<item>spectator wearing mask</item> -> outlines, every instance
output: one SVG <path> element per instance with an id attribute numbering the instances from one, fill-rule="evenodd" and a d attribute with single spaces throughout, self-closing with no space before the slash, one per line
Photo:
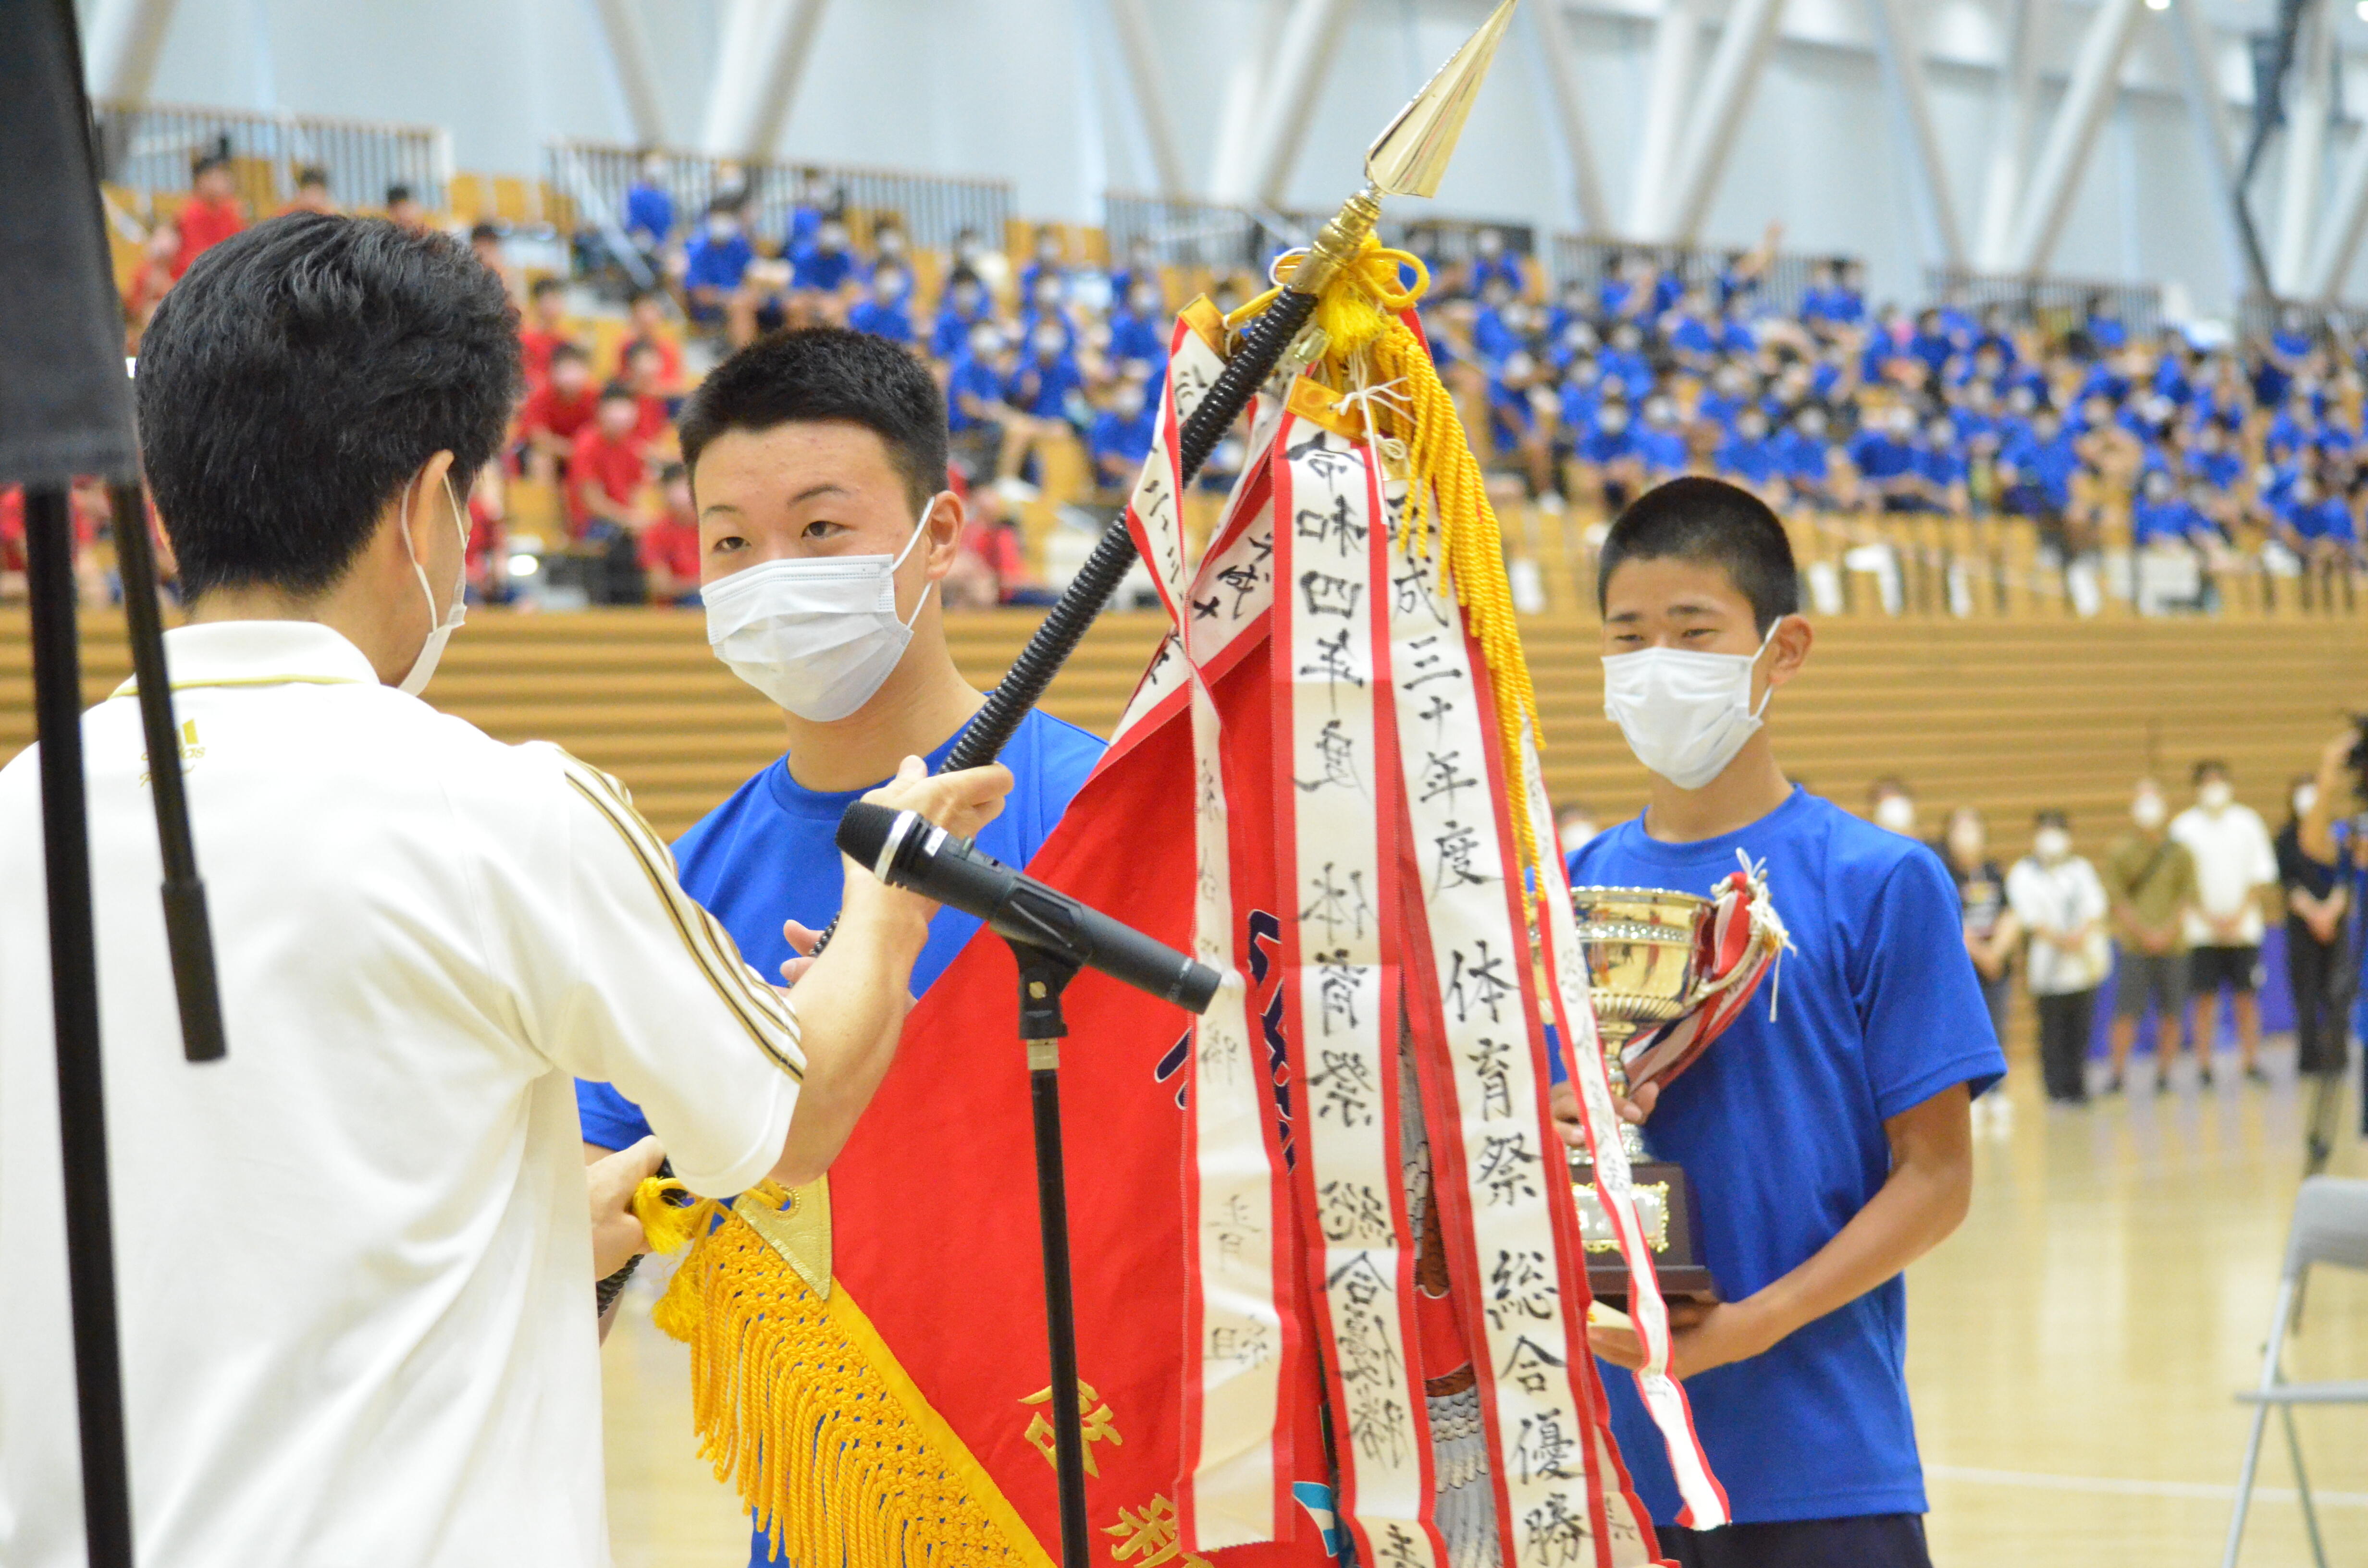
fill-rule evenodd
<path id="1" fill-rule="evenodd" d="M 1995 1030 L 2000 1040 L 2005 1039 L 2013 956 L 2020 936 L 2020 924 L 2010 908 L 2005 889 L 2006 874 L 1988 853 L 1985 819 L 1975 807 L 1960 807 L 1949 813 L 1941 840 L 1935 846 L 1956 885 L 1963 908 L 1963 927 L 1967 952 L 1975 969 Z"/>
<path id="2" fill-rule="evenodd" d="M 1657 393 L 1645 401 L 1643 424 L 1634 433 L 1635 449 L 1647 482 L 1656 482 L 1685 472 L 1691 460 L 1684 434 L 1679 426 L 1676 405 L 1670 396 Z"/>
<path id="3" fill-rule="evenodd" d="M 2073 852 L 2068 820 L 2062 811 L 2045 810 L 2035 816 L 2032 854 L 2016 863 L 2007 879 L 2008 905 L 2028 940 L 2025 962 L 2026 986 L 2034 999 L 2044 1084 L 2051 1104 L 2082 1104 L 2088 1099 L 2085 1064 L 2096 1015 L 2097 995 L 2112 961 L 2106 930 L 2112 903 L 2091 863 Z"/>
<path id="4" fill-rule="evenodd" d="M 565 282 L 556 277 L 538 278 L 529 288 L 526 313 L 519 331 L 521 362 L 529 396 L 549 380 L 552 361 L 557 349 L 573 342 L 566 317 Z"/>
<path id="5" fill-rule="evenodd" d="M 630 295 L 628 306 L 632 335 L 625 340 L 620 357 L 620 369 L 637 350 L 646 346 L 658 355 L 658 366 L 655 391 L 667 399 L 677 397 L 685 391 L 681 344 L 668 312 L 666 294 L 655 290 L 636 290 Z"/>
<path id="6" fill-rule="evenodd" d="M 1891 407 L 1868 424 L 1850 445 L 1849 457 L 1861 483 L 1885 511 L 1909 511 L 1923 508 L 1923 479 L 1917 470 L 1914 437 L 1917 428 L 1914 411 L 1903 403 Z"/>
<path id="7" fill-rule="evenodd" d="M 946 286 L 931 332 L 928 351 L 933 359 L 949 363 L 960 357 L 968 346 L 972 330 L 982 323 L 993 324 L 993 305 L 984 282 L 973 274 L 957 270 Z"/>
<path id="8" fill-rule="evenodd" d="M 847 324 L 850 329 L 887 339 L 901 346 L 910 347 L 915 336 L 909 306 L 910 278 L 902 267 L 883 263 L 873 271 L 866 295 L 848 310 Z"/>
<path id="9" fill-rule="evenodd" d="M 1953 423 L 1943 414 L 1929 421 L 1914 450 L 1913 466 L 1920 483 L 1919 497 L 1925 508 L 1959 517 L 1968 512 L 1968 469 Z"/>
<path id="10" fill-rule="evenodd" d="M 1791 496 L 1816 508 L 1827 509 L 1833 505 L 1827 412 L 1814 403 L 1800 408 L 1788 426 L 1774 438 L 1774 452 L 1779 472 Z"/>
<path id="11" fill-rule="evenodd" d="M 1147 380 L 1158 380 L 1167 358 L 1169 320 L 1163 309 L 1160 288 L 1155 274 L 1139 277 L 1119 298 L 1123 303 L 1110 316 L 1110 358 L 1121 367 L 1142 366 L 1141 374 Z"/>
<path id="12" fill-rule="evenodd" d="M 666 186 L 667 165 L 664 156 L 653 149 L 643 153 L 635 180 L 625 191 L 623 229 L 628 239 L 646 256 L 663 250 L 672 237 L 676 221 L 675 199 Z"/>
<path id="13" fill-rule="evenodd" d="M 1903 780 L 1894 775 L 1876 778 L 1869 787 L 1867 817 L 1873 824 L 1888 832 L 1912 838 L 1918 835 L 1918 815 L 1914 796 Z"/>
<path id="14" fill-rule="evenodd" d="M 1493 228 L 1485 228 L 1474 238 L 1475 254 L 1471 265 L 1470 287 L 1474 293 L 1483 293 L 1491 283 L 1500 283 L 1513 298 L 1526 295 L 1528 279 L 1521 258 L 1508 248 L 1502 232 Z"/>
<path id="15" fill-rule="evenodd" d="M 592 384 L 589 362 L 582 348 L 571 343 L 563 343 L 552 353 L 546 383 L 528 394 L 518 415 L 519 435 L 525 449 L 527 476 L 544 484 L 555 483 L 565 470 L 575 438 L 592 425 L 599 399 Z"/>
<path id="16" fill-rule="evenodd" d="M 844 321 L 855 289 L 859 288 L 857 260 L 849 247 L 848 230 L 843 222 L 830 218 L 819 226 L 813 240 L 791 252 L 791 303 L 803 324 L 835 324 Z"/>
<path id="17" fill-rule="evenodd" d="M 1590 426 L 1577 441 L 1574 456 L 1583 484 L 1598 492 L 1606 509 L 1615 514 L 1641 491 L 1645 476 L 1630 409 L 1624 402 L 1610 398 L 1600 405 Z"/>
<path id="18" fill-rule="evenodd" d="M 633 435 L 645 448 L 665 438 L 672 425 L 671 401 L 663 391 L 663 358 L 656 344 L 639 340 L 627 345 L 619 379 L 636 400 L 637 411 Z"/>
<path id="19" fill-rule="evenodd" d="M 1766 496 L 1776 495 L 1782 474 L 1776 450 L 1768 435 L 1766 415 L 1757 407 L 1745 407 L 1736 415 L 1732 431 L 1719 446 L 1716 461 L 1717 472 Z"/>
<path id="20" fill-rule="evenodd" d="M 2319 784 L 2313 775 L 2301 775 L 2292 781 L 2289 793 L 2290 814 L 2274 843 L 2286 909 L 2286 964 L 2296 1019 L 2297 1071 L 2305 1075 L 2340 1074 L 2349 1053 L 2345 1021 L 2336 997 L 2347 986 L 2336 983 L 2337 965 L 2350 956 L 2342 946 L 2352 881 L 2343 861 L 2349 846 L 2334 846 L 2334 858 L 2321 859 L 2303 844 L 2303 826 L 2317 807 Z"/>
<path id="21" fill-rule="evenodd" d="M 1121 382 L 1110 396 L 1110 406 L 1096 416 L 1088 433 L 1088 448 L 1094 462 L 1097 483 L 1104 490 L 1123 494 L 1131 490 L 1153 445 L 1158 410 L 1148 402 L 1145 387 L 1137 381 Z"/>
<path id="22" fill-rule="evenodd" d="M 1058 326 L 1050 321 L 1040 322 L 1030 334 L 1027 355 L 1012 371 L 1003 389 L 1003 400 L 1015 409 L 1046 425 L 1067 420 L 1071 396 L 1082 396 L 1084 378 L 1073 352 Z"/>
<path id="23" fill-rule="evenodd" d="M 632 390 L 622 382 L 610 382 L 600 391 L 594 421 L 577 433 L 571 449 L 566 478 L 571 538 L 582 542 L 606 543 L 635 534 L 640 528 L 639 495 L 648 478 L 647 445 L 636 433 L 641 403 Z"/>
<path id="24" fill-rule="evenodd" d="M 2137 784 L 2131 809 L 2133 830 L 2115 841 L 2099 870 L 2110 899 L 2118 949 L 2108 1093 L 2120 1092 L 2141 1018 L 2151 1003 L 2156 1010 L 2156 1089 L 2168 1089 L 2170 1062 L 2177 1053 L 2186 1006 L 2190 970 L 2186 919 L 2197 898 L 2196 867 L 2191 851 L 2168 833 L 2169 812 L 2157 785 L 2149 778 Z M 2209 1052 L 2199 1040 L 2199 1082 L 2210 1083 Z"/>
<path id="25" fill-rule="evenodd" d="M 780 310 L 750 276 L 756 254 L 746 235 L 739 199 L 726 195 L 711 203 L 701 229 L 686 248 L 684 287 L 691 320 L 710 328 L 721 328 L 735 347 L 753 340 L 759 329 L 780 324 Z"/>
<path id="26" fill-rule="evenodd" d="M 234 169 L 227 154 L 219 153 L 198 159 L 193 167 L 191 194 L 175 214 L 173 222 L 180 242 L 170 261 L 171 276 L 176 282 L 201 252 L 244 230 L 247 224 L 246 209 L 237 195 Z"/>
<path id="27" fill-rule="evenodd" d="M 670 461 L 660 470 L 659 483 L 662 509 L 641 531 L 638 542 L 639 562 L 646 582 L 650 603 L 694 608 L 701 607 L 699 589 L 701 551 L 698 519 L 685 465 Z"/>
<path id="28" fill-rule="evenodd" d="M 2271 835 L 2258 812 L 2236 801 L 2227 765 L 2217 760 L 2203 760 L 2192 771 L 2196 803 L 2172 820 L 2170 835 L 2188 849 L 2195 864 L 2196 895 L 2183 920 L 2190 956 L 2190 1031 L 2202 1060 L 2208 1061 L 2223 988 L 2231 993 L 2244 1076 L 2256 1084 L 2268 1082 L 2258 1062 L 2260 1031 L 2259 1002 L 2265 908 L 2273 906 L 2279 896 L 2279 866 Z"/>
<path id="29" fill-rule="evenodd" d="M 1019 335 L 1023 341 L 1032 340 L 1041 330 L 1053 330 L 1060 335 L 1064 349 L 1074 349 L 1076 342 L 1076 328 L 1065 308 L 1066 290 L 1064 282 L 1057 276 L 1044 272 L 1038 276 L 1033 289 L 1023 293 L 1026 307 L 1021 317 Z"/>
<path id="30" fill-rule="evenodd" d="M 1051 224 L 1039 229 L 1035 243 L 1033 258 L 1019 271 L 1019 285 L 1020 296 L 1034 308 L 1041 309 L 1047 283 L 1055 289 L 1051 297 L 1055 306 L 1065 294 L 1067 277 L 1064 262 L 1064 245 L 1059 231 Z"/>
<path id="31" fill-rule="evenodd" d="M 425 233 L 429 227 L 427 211 L 408 185 L 398 183 L 387 187 L 385 194 L 385 215 L 390 222 L 414 233 Z"/>

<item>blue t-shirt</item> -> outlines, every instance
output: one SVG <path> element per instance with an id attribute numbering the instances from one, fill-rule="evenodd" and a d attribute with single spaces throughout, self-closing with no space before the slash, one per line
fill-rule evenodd
<path id="1" fill-rule="evenodd" d="M 825 251 L 818 244 L 799 247 L 792 255 L 792 287 L 797 290 L 834 293 L 847 282 L 856 265 L 855 257 L 848 250 Z"/>
<path id="2" fill-rule="evenodd" d="M 767 979 L 777 981 L 780 966 L 792 956 L 781 928 L 791 919 L 820 931 L 837 914 L 843 894 L 843 862 L 833 840 L 840 816 L 865 790 L 825 792 L 807 790 L 791 778 L 785 757 L 762 769 L 673 846 L 682 888 L 723 923 L 745 960 Z M 1003 812 L 976 836 L 980 848 L 1010 865 L 1025 865 L 1045 841 L 1105 748 L 1099 738 L 1039 710 L 1026 714 L 1000 759 L 1016 776 Z M 584 1141 L 608 1148 L 625 1148 L 651 1131 L 639 1108 L 608 1084 L 577 1081 L 577 1095 Z M 923 994 L 982 926 L 973 916 L 942 907 L 932 918 L 929 937 L 912 971 L 914 992 Z M 953 743 L 951 737 L 927 758 L 933 770 L 942 764 Z"/>
<path id="3" fill-rule="evenodd" d="M 964 407 L 965 396 L 989 405 L 1000 401 L 1005 379 L 993 364 L 964 349 L 951 366 L 947 392 L 950 430 L 965 431 L 985 422 Z"/>
<path id="4" fill-rule="evenodd" d="M 1962 1082 L 1978 1094 L 2002 1076 L 2006 1065 L 1962 937 L 1962 901 L 1948 872 L 1929 847 L 1876 827 L 1798 788 L 1778 810 L 1736 833 L 1683 845 L 1651 840 L 1636 819 L 1597 836 L 1572 857 L 1577 884 L 1659 888 L 1703 893 L 1737 867 L 1737 849 L 1766 864 L 1770 895 L 1795 949 L 1730 1027 L 1685 1074 L 1667 1085 L 1644 1131 L 1653 1154 L 1683 1165 L 1701 1205 L 1705 1258 L 1725 1301 L 1739 1301 L 1789 1272 L 1827 1244 L 1885 1183 L 1892 1163 L 1884 1121 Z M 1897 1277 L 1751 1358 L 1701 1373 L 1685 1384 L 1703 1447 L 1740 1523 L 1927 1510 L 1904 1371 L 1906 1286 Z M 1660 1437 L 1644 1412 L 1632 1377 L 1607 1365 L 1604 1375 L 1621 1450 L 1656 1521 L 1674 1521 L 1679 1502 Z"/>
<path id="5" fill-rule="evenodd" d="M 672 232 L 676 209 L 671 196 L 661 187 L 638 181 L 626 193 L 624 228 L 629 236 L 644 236 L 650 244 L 662 244 Z"/>
<path id="6" fill-rule="evenodd" d="M 914 331 L 909 312 L 902 302 L 889 303 L 874 298 L 860 301 L 848 312 L 848 324 L 854 331 L 880 336 L 897 343 L 908 345 L 913 341 Z"/>
<path id="7" fill-rule="evenodd" d="M 746 235 L 734 231 L 729 237 L 720 242 L 708 233 L 702 232 L 686 247 L 686 270 L 684 281 L 687 288 L 712 288 L 728 290 L 737 289 L 754 258 L 754 251 Z"/>
<path id="8" fill-rule="evenodd" d="M 1130 464 L 1138 466 L 1146 459 L 1156 437 L 1158 410 L 1147 404 L 1131 419 L 1121 416 L 1115 410 L 1106 410 L 1097 415 L 1089 431 L 1088 445 L 1091 455 L 1098 460 L 1109 455 L 1122 458 Z"/>

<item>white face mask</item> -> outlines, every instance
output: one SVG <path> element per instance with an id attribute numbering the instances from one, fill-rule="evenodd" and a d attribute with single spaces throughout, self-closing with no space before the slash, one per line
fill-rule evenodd
<path id="1" fill-rule="evenodd" d="M 2308 816 L 2317 804 L 2318 792 L 2315 784 L 2305 784 L 2295 789 L 2293 798 L 2293 804 L 2295 815 L 2299 818 Z"/>
<path id="2" fill-rule="evenodd" d="M 1618 724 L 1635 756 L 1646 767 L 1684 790 L 1700 789 L 1716 778 L 1762 722 L 1750 702 L 1751 676 L 1758 657 L 1671 648 L 1651 648 L 1604 657 L 1607 716 Z M 1759 651 L 1764 653 L 1776 630 L 1772 624 Z"/>
<path id="3" fill-rule="evenodd" d="M 2233 801 L 2233 787 L 2225 780 L 2212 779 L 2203 784 L 2198 790 L 2198 801 L 2207 812 L 2217 812 L 2226 809 Z"/>
<path id="4" fill-rule="evenodd" d="M 1585 846 L 1598 834 L 1594 823 L 1584 819 L 1574 819 L 1561 826 L 1558 832 L 1559 846 L 1565 858 Z"/>
<path id="5" fill-rule="evenodd" d="M 466 562 L 470 528 L 469 516 L 460 503 L 447 472 L 442 482 L 455 517 L 461 541 L 462 570 L 447 611 L 439 611 L 437 598 L 412 543 L 407 527 L 403 529 L 404 540 L 427 602 L 432 628 L 411 667 L 398 687 L 405 695 L 419 696 L 430 681 L 451 633 L 463 624 L 465 618 Z"/>
<path id="6" fill-rule="evenodd" d="M 2167 818 L 2167 808 L 2158 795 L 2149 793 L 2136 797 L 2132 809 L 2133 821 L 2142 829 L 2150 830 L 2159 827 Z"/>
<path id="7" fill-rule="evenodd" d="M 2070 840 L 2068 832 L 2061 828 L 2046 827 L 2036 831 L 2033 840 L 2034 854 L 2042 862 L 2053 864 L 2063 860 L 2070 853 Z"/>
<path id="8" fill-rule="evenodd" d="M 1895 794 L 1884 797 L 1874 807 L 1873 820 L 1878 826 L 1898 835 L 1912 835 L 1916 824 L 1916 814 L 1913 801 L 1907 797 Z"/>
<path id="9" fill-rule="evenodd" d="M 894 573 L 925 532 L 929 512 L 926 507 L 903 551 L 897 554 L 776 560 L 735 573 L 702 589 L 712 649 L 733 672 L 789 711 L 811 722 L 827 722 L 845 718 L 865 705 L 903 657 L 928 590 L 926 586 L 910 619 L 897 616 Z"/>

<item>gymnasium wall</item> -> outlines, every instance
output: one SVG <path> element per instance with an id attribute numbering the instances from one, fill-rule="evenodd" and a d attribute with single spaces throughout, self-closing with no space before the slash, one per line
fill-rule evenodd
<path id="1" fill-rule="evenodd" d="M 2308 769 L 2347 711 L 2368 709 L 2368 621 L 1949 620 L 1856 616 L 1819 619 L 1809 669 L 1776 700 L 1773 721 L 1787 769 L 1844 806 L 1860 809 L 1872 778 L 1898 773 L 1919 793 L 1929 832 L 1953 804 L 1982 806 L 2002 851 L 2025 849 L 2031 812 L 2044 804 L 2071 810 L 2077 835 L 2093 852 L 2122 829 L 2131 783 L 2147 769 L 2162 774 L 2174 801 L 2186 799 L 2186 771 L 2200 756 L 2231 761 L 2240 797 L 2278 823 L 2289 776 Z M 481 615 L 453 640 L 431 692 L 435 702 L 507 740 L 551 739 L 621 778 L 662 834 L 676 835 L 782 749 L 777 712 L 712 658 L 696 613 L 626 610 L 539 616 Z M 1524 630 L 1544 720 L 1550 789 L 1559 801 L 1585 801 L 1607 823 L 1641 807 L 1645 778 L 1601 712 L 1599 631 L 1592 620 L 1565 614 L 1531 619 Z M 1053 688 L 1050 710 L 1104 734 L 1120 713 L 1165 621 L 1149 614 L 1105 615 Z M 948 624 L 958 660 L 973 682 L 990 685 L 1023 643 L 1036 618 L 1016 610 L 953 617 Z M 0 610 L 0 760 L 31 740 L 29 667 L 23 613 Z M 98 616 L 87 626 L 85 697 L 97 701 L 129 673 L 120 617 Z"/>
<path id="2" fill-rule="evenodd" d="M 1009 178 L 1028 216 L 1098 222 L 1105 189 L 1149 189 L 1156 184 L 1104 0 L 837 0 L 828 6 L 780 149 L 791 158 Z M 450 128 L 457 167 L 533 174 L 547 139 L 631 139 L 590 0 L 177 0 L 152 94 L 156 100 L 386 119 Z M 1916 299 L 1937 245 L 1881 85 L 1862 0 L 1793 0 L 1706 225 L 1711 242 L 1748 244 L 1780 218 L 1793 247 L 1864 256 L 1877 298 Z M 2180 97 L 2166 15 L 2148 11 L 2051 267 L 2061 274 L 2171 284 L 2200 311 L 2226 312 L 2233 302 L 2234 256 Z M 1292 206 L 1329 208 L 1352 186 L 1361 148 L 1487 10 L 1482 0 L 1364 0 L 1354 6 L 1289 193 Z M 1553 233 L 1577 228 L 1568 164 L 1550 119 L 1535 28 L 1524 19 L 1510 37 L 1437 202 L 1439 211 L 1527 222 Z M 1959 221 L 1970 240 L 1978 228 L 2003 9 L 1978 0 L 1928 0 L 1904 8 L 1918 25 Z M 1565 7 L 1594 149 L 1617 224 L 1626 222 L 1657 0 L 1580 0 Z M 1152 6 L 1182 156 L 1196 176 L 1211 168 L 1230 86 L 1243 61 L 1259 57 L 1271 0 L 1179 0 Z M 672 141 L 699 137 L 724 10 L 723 0 L 639 0 Z M 2240 29 L 2264 25 L 2261 6 L 2212 0 L 2229 135 L 2241 140 L 2249 82 Z M 2043 21 L 2043 134 L 2091 6 L 2066 0 L 2032 6 Z M 2281 176 L 2275 146 L 2255 186 L 2262 232 L 2273 234 Z M 2368 103 L 2368 52 L 2346 59 L 2347 103 Z M 2368 51 L 2368 28 L 2347 6 L 2333 8 L 2346 46 Z M 2332 170 L 2357 130 L 2346 119 L 2328 148 Z M 2368 261 L 2346 294 L 2368 298 Z"/>

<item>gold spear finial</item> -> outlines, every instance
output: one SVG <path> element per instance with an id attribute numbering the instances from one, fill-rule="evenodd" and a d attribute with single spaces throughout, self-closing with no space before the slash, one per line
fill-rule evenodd
<path id="1" fill-rule="evenodd" d="M 1364 170 L 1373 187 L 1382 194 L 1429 198 L 1435 194 L 1513 11 L 1516 0 L 1503 0 L 1476 32 L 1470 37 L 1380 135 L 1368 151 Z"/>
<path id="2" fill-rule="evenodd" d="M 1429 198 L 1435 193 L 1511 16 L 1517 0 L 1502 0 L 1486 21 L 1395 118 L 1368 150 L 1365 167 L 1368 183 L 1323 228 L 1287 285 L 1294 292 L 1315 294 L 1360 248 L 1379 220 L 1381 197 L 1395 195 Z"/>

